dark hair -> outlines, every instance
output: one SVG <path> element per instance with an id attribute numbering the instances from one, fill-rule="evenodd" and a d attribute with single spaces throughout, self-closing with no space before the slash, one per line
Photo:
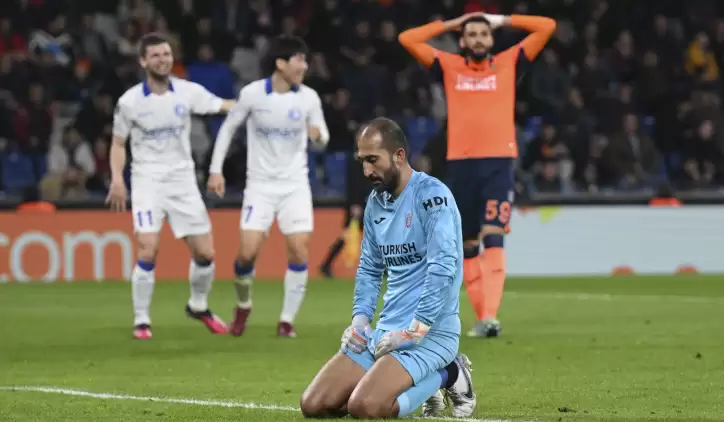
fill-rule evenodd
<path id="1" fill-rule="evenodd" d="M 470 23 L 484 23 L 488 25 L 488 26 L 492 28 L 490 21 L 486 18 L 482 16 L 474 16 L 464 21 L 462 25 L 461 26 L 461 33 L 464 33 L 466 26 Z"/>
<path id="2" fill-rule="evenodd" d="M 378 133 L 382 140 L 382 145 L 388 152 L 393 153 L 399 149 L 403 149 L 406 157 L 409 157 L 409 145 L 403 130 L 396 122 L 388 118 L 382 117 L 378 117 L 368 122 L 359 129 L 358 140 L 364 132 L 368 130 L 372 130 L 372 133 Z"/>
<path id="3" fill-rule="evenodd" d="M 261 67 L 263 72 L 268 75 L 271 74 L 277 70 L 276 61 L 280 59 L 287 61 L 297 54 L 308 54 L 309 49 L 306 44 L 301 38 L 295 36 L 291 37 L 282 35 L 271 39 L 264 55 L 261 61 Z"/>
<path id="4" fill-rule="evenodd" d="M 146 34 L 142 36 L 139 42 L 139 56 L 143 58 L 146 54 L 148 47 L 162 44 L 169 43 L 168 39 L 162 34 L 157 32 L 152 32 Z"/>

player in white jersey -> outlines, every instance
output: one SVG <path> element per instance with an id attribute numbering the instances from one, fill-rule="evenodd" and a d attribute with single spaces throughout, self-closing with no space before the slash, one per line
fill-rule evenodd
<path id="1" fill-rule="evenodd" d="M 190 114 L 214 114 L 228 111 L 234 104 L 234 100 L 224 100 L 210 93 L 201 85 L 169 76 L 173 65 L 172 48 L 163 36 L 152 33 L 144 36 L 140 43 L 140 62 L 146 73 L 146 79 L 123 94 L 118 101 L 114 116 L 112 145 L 110 155 L 112 178 L 107 201 L 115 211 L 126 211 L 127 192 L 122 172 L 126 163 L 125 142 L 130 135 L 132 156 L 131 167 L 131 202 L 133 222 L 138 248 L 138 262 L 133 271 L 131 280 L 134 315 L 134 338 L 139 339 L 151 339 L 150 305 L 154 286 L 154 266 L 159 246 L 160 232 L 166 217 L 175 236 L 187 242 L 192 256 L 189 279 L 191 293 L 186 308 L 187 315 L 205 324 L 212 333 L 219 334 L 229 333 L 227 326 L 208 309 L 207 299 L 214 276 L 214 250 L 208 213 L 197 185 L 190 144 Z"/>
<path id="2" fill-rule="evenodd" d="M 309 139 L 317 147 L 323 148 L 329 140 L 329 133 L 323 115 L 321 101 L 317 92 L 301 83 L 307 68 L 306 56 L 307 47 L 301 39 L 294 37 L 275 37 L 271 42 L 263 60 L 264 70 L 270 77 L 249 84 L 242 89 L 237 102 L 222 126 L 215 144 L 210 170 L 209 189 L 223 197 L 224 191 L 223 164 L 234 132 L 246 121 L 247 133 L 247 176 L 240 221 L 241 241 L 235 265 L 236 281 L 235 285 L 238 301 L 230 331 L 232 335 L 239 336 L 243 334 L 252 307 L 251 290 L 254 262 L 275 218 L 286 239 L 288 255 L 288 268 L 284 278 L 284 302 L 276 332 L 281 337 L 296 337 L 293 322 L 303 300 L 307 282 L 308 241 L 313 228 L 313 211 L 312 196 L 308 178 L 307 149 Z"/>

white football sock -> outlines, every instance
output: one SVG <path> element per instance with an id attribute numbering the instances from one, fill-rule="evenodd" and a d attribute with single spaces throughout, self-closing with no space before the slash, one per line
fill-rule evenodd
<path id="1" fill-rule="evenodd" d="M 308 272 L 305 265 L 303 270 L 299 271 L 289 268 L 286 272 L 284 279 L 284 298 L 283 307 L 280 318 L 281 322 L 293 323 L 303 301 L 305 295 L 308 278 Z"/>
<path id="2" fill-rule="evenodd" d="M 255 274 L 251 271 L 242 275 L 237 274 L 237 276 L 234 284 L 237 297 L 237 307 L 244 309 L 252 309 L 252 294 L 253 274 Z"/>
<path id="3" fill-rule="evenodd" d="M 154 286 L 154 276 L 153 265 L 150 263 L 150 270 L 146 270 L 137 264 L 133 269 L 131 281 L 132 289 L 132 298 L 134 313 L 134 325 L 146 324 L 150 324 L 150 308 Z M 149 267 L 149 263 L 141 263 L 147 268 Z"/>
<path id="4" fill-rule="evenodd" d="M 208 310 L 208 297 L 214 277 L 215 266 L 213 262 L 209 262 L 208 265 L 199 265 L 196 261 L 192 260 L 190 266 L 189 274 L 190 288 L 190 298 L 188 302 L 189 308 L 195 312 L 202 312 Z"/>

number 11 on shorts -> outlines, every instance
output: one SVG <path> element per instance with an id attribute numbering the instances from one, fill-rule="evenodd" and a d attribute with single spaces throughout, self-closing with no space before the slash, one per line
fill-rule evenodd
<path id="1" fill-rule="evenodd" d="M 136 214 L 139 228 L 144 226 L 144 216 L 146 217 L 148 226 L 152 226 L 153 224 L 152 218 L 152 214 L 151 210 L 149 210 L 145 212 L 139 210 Z"/>
<path id="2" fill-rule="evenodd" d="M 251 215 L 253 207 L 250 205 L 245 207 L 244 208 L 245 216 L 244 218 L 244 222 L 247 223 Z"/>

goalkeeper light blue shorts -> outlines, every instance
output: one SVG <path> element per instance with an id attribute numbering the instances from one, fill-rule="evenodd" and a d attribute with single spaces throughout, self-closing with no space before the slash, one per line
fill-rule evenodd
<path id="1" fill-rule="evenodd" d="M 449 365 L 457 355 L 459 347 L 459 335 L 454 333 L 435 331 L 429 331 L 419 344 L 407 349 L 391 351 L 389 354 L 398 360 L 411 377 L 414 386 L 427 376 Z M 387 331 L 377 329 L 372 332 L 368 340 L 367 349 L 360 353 L 355 353 L 348 350 L 344 353 L 367 371 L 375 364 L 374 349 L 382 337 Z"/>

